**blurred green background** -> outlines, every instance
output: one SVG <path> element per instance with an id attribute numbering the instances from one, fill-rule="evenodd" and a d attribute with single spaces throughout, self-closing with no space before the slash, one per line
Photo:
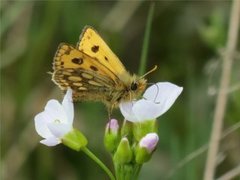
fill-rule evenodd
<path id="1" fill-rule="evenodd" d="M 39 143 L 40 138 L 35 132 L 33 119 L 36 114 L 42 111 L 47 101 L 53 98 L 62 100 L 62 94 L 59 88 L 51 81 L 52 61 L 56 50 L 60 42 L 65 42 L 75 45 L 84 26 L 91 25 L 100 33 L 110 47 L 119 57 L 130 72 L 138 72 L 145 28 L 150 3 L 145 1 L 68 1 L 0 1 L 1 25 L 0 31 L 1 43 L 1 58 L 0 62 L 1 74 L 1 175 L 3 179 L 15 180 L 46 179 L 61 180 L 65 179 L 78 180 L 107 179 L 106 175 L 94 162 L 81 152 L 75 152 L 61 145 L 51 148 L 45 146 Z M 181 166 L 179 162 L 186 157 L 208 143 L 211 129 L 222 59 L 221 53 L 226 43 L 231 1 L 207 1 L 156 1 L 149 44 L 148 60 L 146 70 L 151 69 L 154 65 L 158 65 L 158 70 L 148 76 L 148 82 L 168 81 L 184 87 L 184 91 L 170 110 L 158 119 L 160 141 L 157 149 L 151 160 L 143 166 L 140 176 L 140 180 L 148 179 L 155 180 L 167 179 L 180 180 L 202 180 L 206 158 L 206 150 L 201 152 L 195 158 Z M 112 163 L 109 155 L 105 150 L 103 144 L 104 129 L 107 122 L 107 112 L 103 104 L 91 102 L 76 103 L 75 126 L 83 132 L 89 140 L 89 146 L 112 170 Z M 240 164 L 240 130 L 238 129 L 224 138 L 221 143 L 216 178 Z M 239 54 L 235 61 L 231 79 L 231 88 L 224 124 L 224 130 L 240 121 L 240 93 L 239 89 L 240 69 Z M 123 120 L 117 109 L 113 114 L 117 119 Z"/>

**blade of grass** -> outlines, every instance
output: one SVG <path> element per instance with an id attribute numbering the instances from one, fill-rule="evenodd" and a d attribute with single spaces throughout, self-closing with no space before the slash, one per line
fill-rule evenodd
<path id="1" fill-rule="evenodd" d="M 2 21 L 1 24 L 0 33 L 0 37 L 2 37 L 2 36 L 7 30 L 19 17 L 22 12 L 27 8 L 28 8 L 28 5 L 26 3 L 15 1 L 15 2 L 13 1 L 9 8 L 2 14 L 1 21 Z"/>
<path id="2" fill-rule="evenodd" d="M 232 64 L 234 57 L 234 53 L 236 49 L 237 44 L 239 24 L 240 10 L 240 1 L 238 0 L 233 0 L 232 2 L 232 6 L 230 18 L 228 37 L 226 47 L 226 53 L 223 59 L 222 69 L 222 73 L 220 81 L 220 88 L 219 93 L 217 97 L 212 129 L 206 163 L 204 175 L 204 180 L 210 180 L 214 179 L 218 149 L 219 149 L 219 145 L 221 134 L 226 108 L 228 97 L 226 90 L 229 88 L 230 80 L 232 69 Z"/>
<path id="3" fill-rule="evenodd" d="M 229 171 L 219 178 L 216 179 L 219 180 L 227 180 L 232 179 L 238 176 L 239 174 L 240 176 L 240 163 L 239 165 Z"/>
<path id="4" fill-rule="evenodd" d="M 142 49 L 141 54 L 140 65 L 138 74 L 141 75 L 143 75 L 145 73 L 147 58 L 148 49 L 149 45 L 150 34 L 151 32 L 151 28 L 154 12 L 155 3 L 153 2 L 151 2 L 149 9 L 147 20 L 147 21 L 144 37 Z"/>
<path id="5" fill-rule="evenodd" d="M 110 31 L 117 32 L 121 32 L 126 26 L 126 25 L 128 22 L 144 1 L 130 1 L 132 2 L 126 1 L 117 1 L 111 10 L 106 16 L 101 24 L 101 26 L 105 29 L 112 30 Z M 124 8 L 124 13 L 122 13 L 122 11 Z M 116 22 L 116 17 L 118 17 L 118 19 Z M 108 28 L 111 27 L 111 29 Z"/>
<path id="6" fill-rule="evenodd" d="M 202 146 L 191 153 L 189 154 L 180 161 L 177 164 L 168 174 L 166 177 L 166 179 L 168 179 L 172 178 L 174 174 L 176 174 L 177 171 L 188 163 L 194 159 L 198 157 L 206 151 L 207 151 L 208 147 L 209 147 L 209 143 L 203 145 Z M 221 140 L 225 138 L 232 133 L 240 128 L 240 122 L 238 122 L 227 129 L 222 133 Z"/>

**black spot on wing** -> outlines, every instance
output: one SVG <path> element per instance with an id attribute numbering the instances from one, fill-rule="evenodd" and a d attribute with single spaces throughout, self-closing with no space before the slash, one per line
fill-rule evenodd
<path id="1" fill-rule="evenodd" d="M 81 58 L 73 58 L 71 61 L 76 64 L 81 65 L 83 63 L 83 59 Z"/>
<path id="2" fill-rule="evenodd" d="M 109 61 L 107 57 L 105 55 L 104 58 L 106 61 Z"/>
<path id="3" fill-rule="evenodd" d="M 94 71 L 98 71 L 98 68 L 94 66 L 91 65 L 90 68 Z"/>
<path id="4" fill-rule="evenodd" d="M 99 46 L 94 45 L 91 49 L 93 51 L 91 52 L 97 53 L 99 50 Z"/>

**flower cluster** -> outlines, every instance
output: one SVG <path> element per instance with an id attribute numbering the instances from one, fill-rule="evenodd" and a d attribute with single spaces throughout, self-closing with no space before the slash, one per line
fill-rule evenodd
<path id="1" fill-rule="evenodd" d="M 163 114 L 170 108 L 181 93 L 183 88 L 167 82 L 163 82 L 152 85 L 148 88 L 143 95 L 142 99 L 129 102 L 122 102 L 120 105 L 121 112 L 124 117 L 124 122 L 120 125 L 116 119 L 112 119 L 107 123 L 105 131 L 104 142 L 106 149 L 111 153 L 115 168 L 117 179 L 136 179 L 138 175 L 143 163 L 147 162 L 151 157 L 158 144 L 159 138 L 157 134 L 156 118 Z M 72 90 L 68 89 L 62 103 L 60 103 L 56 100 L 49 100 L 43 112 L 40 113 L 35 116 L 35 127 L 38 134 L 44 139 L 39 142 L 48 146 L 54 146 L 61 143 L 77 151 L 81 150 L 83 151 L 104 169 L 111 179 L 115 179 L 112 174 L 97 157 L 86 148 L 87 140 L 81 132 L 73 128 L 74 110 L 72 99 Z"/>
<path id="2" fill-rule="evenodd" d="M 135 179 L 143 163 L 147 162 L 151 157 L 158 144 L 159 138 L 157 134 L 156 119 L 158 117 L 167 111 L 173 104 L 182 91 L 183 88 L 167 82 L 162 83 L 158 83 L 148 88 L 143 95 L 142 99 L 130 102 L 125 102 L 120 104 L 120 109 L 125 119 L 121 127 L 119 125 L 117 120 L 113 119 L 109 121 L 106 127 L 104 140 L 106 149 L 112 154 L 115 168 L 118 173 L 116 173 L 117 177 L 130 177 L 130 179 Z M 127 167 L 128 171 L 125 170 Z"/>

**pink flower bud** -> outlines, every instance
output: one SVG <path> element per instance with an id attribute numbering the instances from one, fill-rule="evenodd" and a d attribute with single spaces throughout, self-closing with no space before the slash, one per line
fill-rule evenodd
<path id="1" fill-rule="evenodd" d="M 115 119 L 111 119 L 107 124 L 106 126 L 104 138 L 104 144 L 107 150 L 112 153 L 113 152 L 117 149 L 120 139 L 119 126 L 118 121 Z"/>
<path id="2" fill-rule="evenodd" d="M 119 125 L 117 120 L 115 119 L 111 119 L 107 124 L 106 129 L 110 132 L 114 134 L 117 134 L 119 129 Z"/>
<path id="3" fill-rule="evenodd" d="M 156 148 L 157 142 L 158 144 L 159 139 L 158 135 L 155 133 L 149 133 L 146 135 L 140 140 L 139 145 L 140 147 L 145 148 L 146 148 L 149 153 L 153 153 L 151 152 Z"/>

